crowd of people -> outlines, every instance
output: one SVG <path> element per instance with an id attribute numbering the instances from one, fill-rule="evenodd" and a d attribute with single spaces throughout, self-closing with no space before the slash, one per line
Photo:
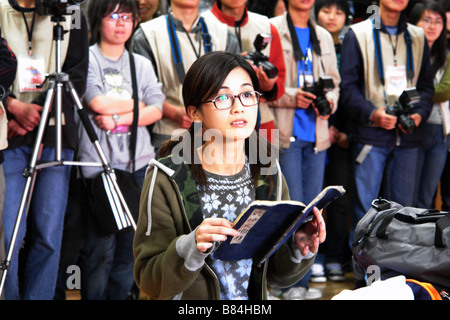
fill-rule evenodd
<path id="1" fill-rule="evenodd" d="M 448 136 L 450 132 L 450 1 L 434 0 L 301 0 L 87 0 L 73 15 L 34 0 L 0 0 L 0 96 L 0 260 L 6 276 L 2 298 L 39 300 L 66 299 L 70 266 L 80 266 L 80 297 L 87 300 L 114 299 L 136 299 L 141 291 L 152 299 L 320 299 L 321 292 L 307 285 L 311 282 L 344 281 L 354 229 L 375 198 L 382 197 L 408 206 L 450 210 L 450 164 Z M 214 244 L 236 234 L 231 223 L 254 200 L 294 200 L 309 204 L 325 186 L 342 185 L 348 192 L 321 212 L 314 210 L 314 218 L 302 227 L 262 267 L 249 259 L 227 262 L 211 258 Z M 93 180 L 105 169 L 100 166 L 55 165 L 39 169 L 32 184 L 32 196 L 23 208 L 26 176 L 36 150 L 41 162 L 53 162 L 56 151 L 65 161 L 98 162 L 97 147 L 101 147 L 112 169 L 130 171 L 142 191 L 137 227 L 105 235 L 101 231 L 92 204 Z M 96 145 L 76 113 L 70 92 L 61 92 L 62 109 L 50 108 L 41 145 L 35 145 L 49 91 L 45 77 L 56 72 L 67 74 L 82 101 L 99 141 Z M 66 32 L 58 49 L 50 33 L 57 14 Z M 251 153 L 254 142 L 267 148 L 269 163 L 258 154 L 255 164 Z M 56 138 L 58 111 L 62 114 L 62 142 Z M 223 139 L 206 139 L 207 130 L 216 130 Z M 184 143 L 192 142 L 181 156 L 174 153 Z M 16 226 L 16 216 L 22 208 L 26 213 Z M 271 154 L 271 144 L 277 145 L 278 154 Z M 12 245 L 11 261 L 4 260 Z M 440 197 L 443 207 L 437 208 L 436 197 Z M 10 242 L 17 227 L 15 243 Z M 200 136 L 201 145 L 193 143 Z"/>

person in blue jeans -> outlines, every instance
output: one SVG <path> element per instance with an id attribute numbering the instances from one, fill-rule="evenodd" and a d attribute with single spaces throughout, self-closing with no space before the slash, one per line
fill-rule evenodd
<path id="1" fill-rule="evenodd" d="M 54 73 L 56 68 L 55 43 L 52 36 L 53 23 L 50 16 L 40 16 L 35 12 L 35 0 L 1 0 L 0 21 L 4 38 L 18 59 L 18 69 L 10 94 L 4 101 L 8 119 L 8 148 L 4 152 L 4 168 L 6 187 L 3 221 L 6 250 L 14 247 L 5 283 L 4 291 L 6 299 L 53 299 L 57 276 L 64 217 L 68 194 L 70 166 L 57 166 L 44 168 L 37 173 L 30 204 L 25 210 L 18 229 L 18 235 L 15 243 L 10 243 L 25 184 L 23 173 L 30 163 L 38 125 L 40 124 L 42 107 L 47 96 L 46 85 L 41 89 L 36 87 L 36 83 L 43 81 L 46 74 Z M 71 28 L 71 18 L 61 24 L 68 33 L 61 42 L 61 63 L 62 71 L 68 74 L 77 92 L 81 96 L 85 91 L 88 62 L 88 32 L 85 18 L 80 11 L 79 16 L 80 25 L 76 28 Z M 77 144 L 76 127 L 74 117 L 74 103 L 69 93 L 63 90 L 61 115 L 63 119 L 61 154 L 63 160 L 71 161 Z M 40 160 L 46 162 L 55 160 L 55 126 L 51 124 L 55 117 L 55 108 L 51 108 L 49 125 L 45 129 L 42 152 Z M 25 244 L 27 249 L 25 258 L 19 261 L 19 252 L 26 234 L 28 239 Z M 35 66 L 32 78 L 24 77 L 30 65 Z M 24 275 L 19 281 L 19 262 Z M 31 33 L 22 32 L 28 27 Z"/>
<path id="2" fill-rule="evenodd" d="M 3 225 L 3 212 L 5 197 L 5 181 L 3 165 L 4 158 L 3 151 L 8 146 L 7 139 L 7 118 L 5 109 L 2 101 L 0 104 L 0 261 L 5 261 L 5 251 Z M 0 88 L 3 91 L 0 98 L 3 99 L 7 97 L 6 92 L 13 82 L 16 74 L 17 65 L 17 61 L 16 57 L 9 47 L 7 43 L 3 38 L 1 34 L 1 28 L 0 30 L 0 73 L 2 76 L 0 79 Z M 4 300 L 4 292 L 0 292 L 0 300 Z M 0 269 L 0 276 L 2 276 L 4 271 Z"/>
<path id="3" fill-rule="evenodd" d="M 393 1 L 389 0 L 380 0 L 379 18 L 366 20 L 351 26 L 343 40 L 340 63 L 341 83 L 341 102 L 348 112 L 354 124 L 352 131 L 353 164 L 355 188 L 352 197 L 353 201 L 352 224 L 350 232 L 350 243 L 352 242 L 354 229 L 358 221 L 369 209 L 373 200 L 380 196 L 407 206 L 412 206 L 415 194 L 419 149 L 422 144 L 423 133 L 421 124 L 426 122 L 433 104 L 432 98 L 434 92 L 430 61 L 430 53 L 422 29 L 406 22 L 406 17 L 401 13 L 408 6 L 408 0 Z M 387 109 L 392 107 L 403 91 L 415 87 L 420 96 L 420 101 L 415 105 L 410 117 L 417 128 L 409 135 L 397 121 L 398 117 L 387 113 Z"/>
<path id="4" fill-rule="evenodd" d="M 434 208 L 434 199 L 440 178 L 445 166 L 449 146 L 448 137 L 450 133 L 450 118 L 449 99 L 450 93 L 446 94 L 441 94 L 449 89 L 448 78 L 450 75 L 450 55 L 447 55 L 446 48 L 446 16 L 444 8 L 439 2 L 432 1 L 428 1 L 423 3 L 417 3 L 413 8 L 410 14 L 410 22 L 423 28 L 431 53 L 431 60 L 435 86 L 434 105 L 427 122 L 424 124 L 426 132 L 423 147 L 420 153 L 419 164 L 419 178 L 416 207 L 431 209 Z"/>
<path id="5" fill-rule="evenodd" d="M 138 54 L 132 53 L 127 49 L 132 34 L 138 22 L 136 2 L 132 0 L 98 0 L 89 2 L 88 17 L 91 27 L 91 45 L 89 49 L 89 67 L 87 87 L 83 100 L 87 107 L 90 118 L 106 158 L 113 169 L 133 172 L 138 185 L 142 186 L 148 162 L 155 157 L 155 151 L 150 139 L 150 134 L 147 126 L 161 119 L 164 96 L 150 60 Z M 81 298 L 89 300 L 125 300 L 134 284 L 133 270 L 134 260 L 132 247 L 134 231 L 131 227 L 114 234 L 103 235 L 90 213 L 87 217 L 83 232 L 83 241 L 79 256 L 79 263 L 81 271 Z M 133 91 L 130 60 L 130 54 L 134 56 L 138 97 L 139 113 L 134 160 L 130 153 L 130 136 L 133 117 Z M 99 162 L 98 158 L 85 130 L 79 130 L 78 159 L 83 162 Z M 83 192 L 89 192 L 92 179 L 103 170 L 98 167 L 83 166 L 80 171 L 89 189 Z M 89 213 L 93 209 L 86 203 L 84 210 Z"/>
<path id="6" fill-rule="evenodd" d="M 309 13 L 315 1 L 303 2 L 293 0 L 288 2 L 288 12 L 280 16 L 270 19 L 271 23 L 277 28 L 281 39 L 286 67 L 285 94 L 278 100 L 270 104 L 273 108 L 280 140 L 280 164 L 288 185 L 291 199 L 305 203 L 312 201 L 323 188 L 325 167 L 326 151 L 330 146 L 328 126 L 328 119 L 336 110 L 339 97 L 339 86 L 340 78 L 337 66 L 337 60 L 333 40 L 329 32 L 314 23 L 309 17 Z M 327 91 L 324 99 L 325 106 L 330 110 L 326 113 L 320 112 L 317 102 L 317 96 L 306 89 L 319 81 L 324 76 L 331 77 L 335 88 Z M 320 298 L 320 292 L 308 289 L 309 274 L 301 282 L 283 292 L 284 299 Z"/>
<path id="7" fill-rule="evenodd" d="M 325 172 L 325 185 L 341 185 L 345 188 L 346 194 L 327 206 L 327 240 L 321 248 L 315 263 L 312 268 L 311 282 L 344 281 L 345 277 L 343 266 L 346 262 L 347 236 L 347 223 L 351 208 L 350 201 L 352 179 L 351 178 L 351 150 L 349 146 L 349 135 L 351 122 L 345 108 L 339 105 L 337 111 L 329 118 L 329 129 L 332 145 L 327 151 L 327 158 Z M 342 41 L 350 23 L 350 8 L 348 2 L 344 0 L 316 0 L 314 10 L 317 23 L 329 31 L 333 38 L 339 67 Z"/>

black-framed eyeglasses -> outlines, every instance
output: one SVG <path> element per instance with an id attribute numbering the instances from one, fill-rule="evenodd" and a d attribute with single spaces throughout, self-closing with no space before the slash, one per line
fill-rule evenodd
<path id="1" fill-rule="evenodd" d="M 236 98 L 238 98 L 243 106 L 249 107 L 258 104 L 260 99 L 261 93 L 254 91 L 247 91 L 241 93 L 237 95 L 227 94 L 222 94 L 217 96 L 213 99 L 202 103 L 213 103 L 216 108 L 221 110 L 233 108 L 232 107 L 234 104 Z"/>
<path id="2" fill-rule="evenodd" d="M 131 15 L 125 14 L 120 14 L 116 12 L 114 13 L 112 13 L 105 17 L 109 20 L 111 21 L 118 22 L 121 18 L 123 22 L 131 22 L 133 21 L 133 17 Z"/>

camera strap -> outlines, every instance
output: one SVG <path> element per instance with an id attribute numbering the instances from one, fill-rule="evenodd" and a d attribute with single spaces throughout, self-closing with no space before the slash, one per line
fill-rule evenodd
<path id="1" fill-rule="evenodd" d="M 291 36 L 291 40 L 293 47 L 295 59 L 300 62 L 301 61 L 306 64 L 308 57 L 304 55 L 300 47 L 300 43 L 298 39 L 296 30 L 290 15 L 288 11 L 286 15 L 288 27 Z M 314 26 L 309 19 L 307 24 L 310 32 L 310 40 L 312 47 L 313 52 L 319 56 L 321 56 L 321 49 Z M 320 65 L 324 73 L 326 73 L 326 71 L 322 60 L 320 58 Z M 312 64 L 312 57 L 311 62 Z"/>
<path id="2" fill-rule="evenodd" d="M 184 82 L 185 74 L 178 38 L 176 35 L 176 31 L 174 21 L 169 13 L 166 17 L 167 23 L 167 27 L 169 32 L 169 36 L 172 52 L 173 57 L 178 78 L 181 84 Z M 203 43 L 205 53 L 212 52 L 212 46 L 211 37 L 208 31 L 208 29 L 203 17 L 199 17 L 199 21 L 201 28 Z M 198 59 L 200 53 L 199 49 L 198 55 L 189 36 L 186 30 L 186 32 L 188 37 L 191 42 L 191 44 Z"/>
<path id="3" fill-rule="evenodd" d="M 295 32 L 295 27 L 289 13 L 289 11 L 286 16 L 287 18 L 287 22 L 292 41 L 293 48 L 294 50 L 294 54 L 297 61 L 304 61 L 308 58 L 304 56 L 304 55 L 300 47 L 296 31 Z M 308 19 L 308 25 L 310 32 L 310 40 L 312 44 L 313 52 L 320 56 L 321 54 L 321 50 L 314 27 L 310 21 Z"/>

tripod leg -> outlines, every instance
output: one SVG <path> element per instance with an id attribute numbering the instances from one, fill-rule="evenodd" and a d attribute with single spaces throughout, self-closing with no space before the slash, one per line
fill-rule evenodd
<path id="1" fill-rule="evenodd" d="M 22 195 L 22 196 L 11 237 L 10 244 L 6 255 L 6 259 L 2 266 L 3 272 L 0 283 L 0 296 L 3 292 L 4 286 L 6 279 L 7 273 L 12 257 L 20 226 L 25 210 L 28 211 L 32 196 L 34 183 L 36 178 L 37 171 L 36 170 L 36 165 L 42 151 L 42 141 L 50 111 L 50 107 L 53 101 L 55 84 L 53 81 L 50 81 L 48 90 L 39 125 L 35 142 L 33 149 L 29 167 L 25 169 L 24 174 L 26 181 Z"/>
<path id="2" fill-rule="evenodd" d="M 113 186 L 115 190 L 124 209 L 126 216 L 134 230 L 136 230 L 136 224 L 115 178 L 112 177 L 113 170 L 108 162 L 104 153 L 99 143 L 97 135 L 87 114 L 87 113 L 80 100 L 75 89 L 70 81 L 67 81 L 67 85 L 73 99 L 77 108 L 80 119 L 88 135 L 90 140 L 93 144 L 96 151 L 102 163 L 104 170 L 106 176 L 109 184 Z"/>
<path id="3" fill-rule="evenodd" d="M 25 210 L 28 211 L 29 206 L 31 198 L 33 187 L 36 175 L 36 170 L 29 176 L 28 176 L 25 184 L 23 193 L 19 207 L 14 226 L 10 241 L 10 245 L 7 252 L 5 261 L 2 267 L 4 270 L 1 278 L 0 287 L 0 294 L 3 293 L 5 283 L 7 274 L 12 258 L 13 253 L 19 230 L 21 221 L 23 217 Z"/>

